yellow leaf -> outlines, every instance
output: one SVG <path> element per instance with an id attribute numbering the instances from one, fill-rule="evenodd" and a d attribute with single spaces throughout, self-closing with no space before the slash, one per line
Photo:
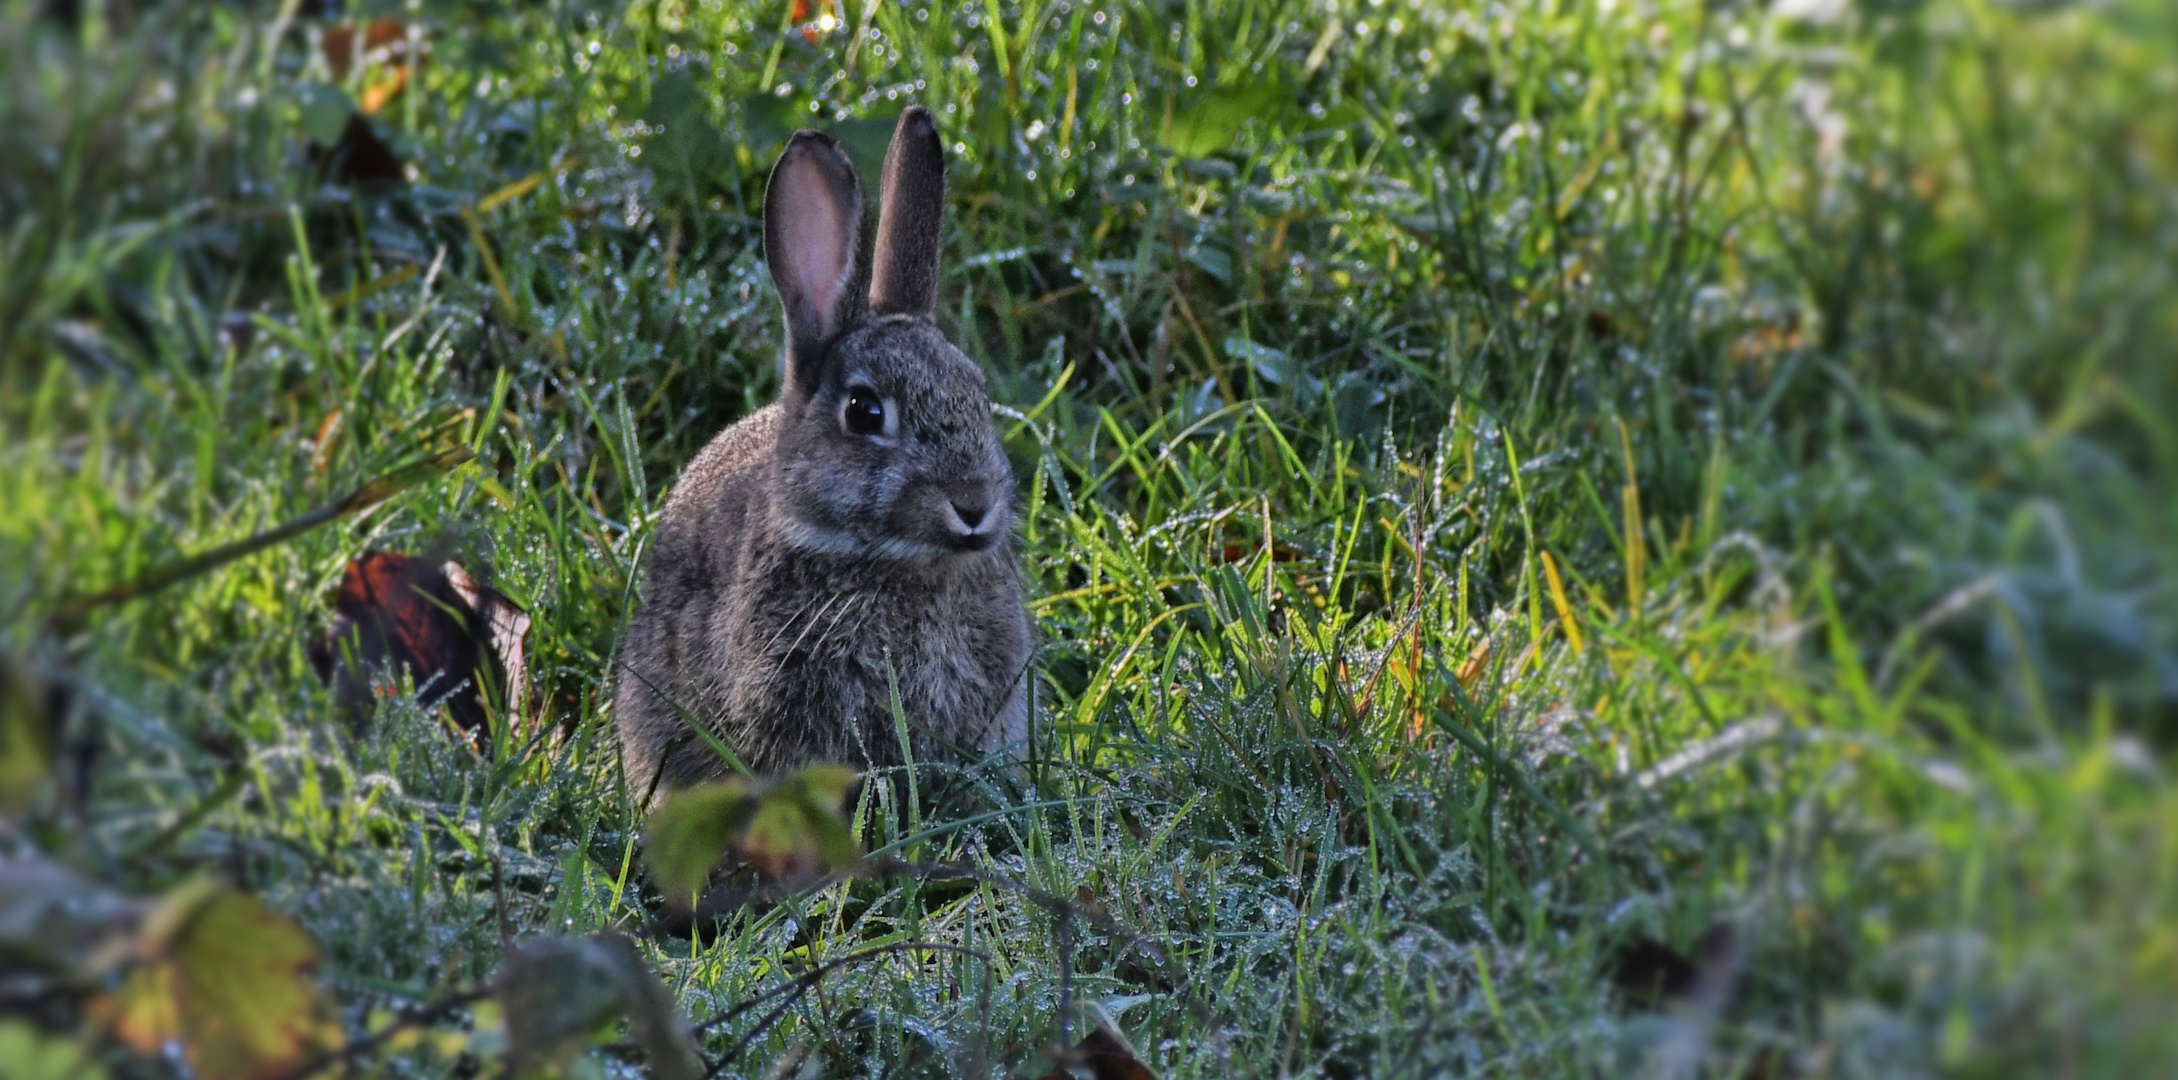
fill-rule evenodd
<path id="1" fill-rule="evenodd" d="M 146 920 L 143 943 L 146 958 L 113 996 L 94 1003 L 93 1016 L 109 1024 L 117 1037 L 143 1053 L 156 1053 L 175 1040 L 199 1076 L 254 1078 L 285 1074 L 309 1057 L 339 1049 L 343 1035 L 312 976 L 319 959 L 317 945 L 297 923 L 252 897 L 222 886 L 198 884 L 182 888 Z"/>
<path id="2" fill-rule="evenodd" d="M 488 194 L 476 204 L 476 213 L 481 215 L 512 201 L 526 196 L 539 186 L 544 176 L 543 172 L 535 172 L 512 182 Z"/>
<path id="3" fill-rule="evenodd" d="M 1555 561 L 1548 551 L 1543 551 L 1542 561 L 1554 606 L 1576 656 L 1584 653 L 1584 641 L 1576 619 L 1568 601 Z"/>

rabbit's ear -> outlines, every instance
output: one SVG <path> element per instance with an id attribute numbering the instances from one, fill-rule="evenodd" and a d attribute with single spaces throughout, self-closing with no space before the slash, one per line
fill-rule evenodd
<path id="1" fill-rule="evenodd" d="M 769 176 L 764 200 L 764 257 L 783 304 L 789 334 L 788 379 L 794 385 L 814 386 L 815 369 L 831 341 L 860 314 L 862 304 L 860 266 L 864 199 L 854 166 L 832 138 L 806 129 L 792 137 Z"/>
<path id="2" fill-rule="evenodd" d="M 907 108 L 900 117 L 885 160 L 879 227 L 870 300 L 873 310 L 886 314 L 931 312 L 935 308 L 946 181 L 943 150 L 930 110 L 919 105 Z"/>

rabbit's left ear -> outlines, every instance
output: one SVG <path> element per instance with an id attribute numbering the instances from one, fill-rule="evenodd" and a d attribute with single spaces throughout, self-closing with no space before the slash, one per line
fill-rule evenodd
<path id="1" fill-rule="evenodd" d="M 871 309 L 879 314 L 929 313 L 935 309 L 946 183 L 943 150 L 934 121 L 927 107 L 911 105 L 900 117 L 885 160 L 873 278 L 869 299 Z"/>
<path id="2" fill-rule="evenodd" d="M 763 246 L 765 259 L 782 302 L 788 330 L 788 382 L 806 390 L 816 385 L 818 371 L 832 343 L 860 313 L 862 302 L 859 255 L 862 241 L 863 196 L 852 162 L 831 138 L 807 129 L 792 137 L 770 175 L 765 193 Z"/>

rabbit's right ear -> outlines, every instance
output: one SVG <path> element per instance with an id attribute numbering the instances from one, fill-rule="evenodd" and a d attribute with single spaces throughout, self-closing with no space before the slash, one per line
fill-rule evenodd
<path id="1" fill-rule="evenodd" d="M 814 388 L 822 359 L 832 340 L 862 312 L 864 282 L 859 258 L 863 232 L 864 199 L 854 165 L 832 138 L 806 129 L 793 136 L 769 175 L 765 196 L 763 245 L 766 264 L 781 298 L 788 328 L 788 382 L 795 387 Z"/>
<path id="2" fill-rule="evenodd" d="M 915 104 L 902 112 L 886 156 L 870 306 L 880 314 L 930 314 L 935 307 L 939 277 L 942 224 L 946 201 L 946 175 L 942 144 L 929 109 Z"/>

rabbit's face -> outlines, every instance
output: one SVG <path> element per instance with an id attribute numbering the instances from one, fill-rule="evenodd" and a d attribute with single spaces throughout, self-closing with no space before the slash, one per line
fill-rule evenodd
<path id="1" fill-rule="evenodd" d="M 928 564 L 974 555 L 998 547 L 1010 524 L 1011 471 L 992 425 L 989 399 L 980 370 L 944 337 L 926 315 L 886 315 L 866 318 L 831 344 L 814 385 L 798 387 L 787 396 L 777 460 L 781 510 L 788 541 L 800 549 L 834 555 Z"/>

